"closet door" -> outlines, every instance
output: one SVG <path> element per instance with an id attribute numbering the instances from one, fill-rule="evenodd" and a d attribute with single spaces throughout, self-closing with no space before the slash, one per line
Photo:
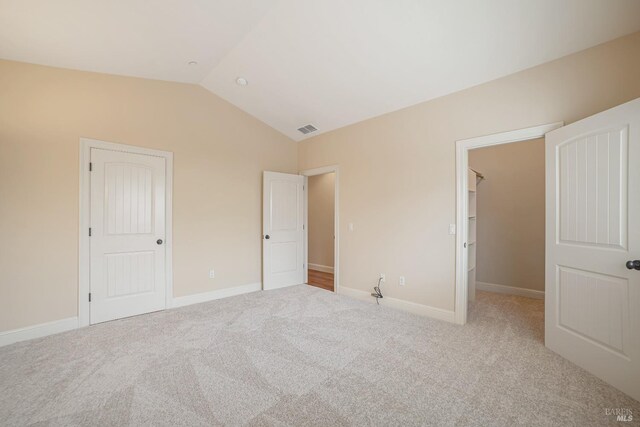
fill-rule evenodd
<path id="1" fill-rule="evenodd" d="M 640 98 L 612 109 L 551 132 L 546 137 L 546 177 L 547 183 L 545 333 L 547 347 L 640 401 L 640 209 L 640 131 Z"/>
<path id="2" fill-rule="evenodd" d="M 166 227 L 165 223 L 166 207 L 166 165 L 163 157 L 92 148 L 91 153 L 91 211 L 90 324 L 166 309 Z"/>

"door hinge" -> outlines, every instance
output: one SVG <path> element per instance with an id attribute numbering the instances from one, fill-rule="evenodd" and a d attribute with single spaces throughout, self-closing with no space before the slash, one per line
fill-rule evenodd
<path id="1" fill-rule="evenodd" d="M 305 224 L 303 224 L 303 230 L 305 230 Z"/>
<path id="2" fill-rule="evenodd" d="M 89 235 L 91 238 L 92 234 L 92 229 L 90 226 L 89 231 Z"/>
<path id="3" fill-rule="evenodd" d="M 90 292 L 88 295 L 88 301 L 91 302 L 91 296 L 92 296 Z"/>
<path id="4" fill-rule="evenodd" d="M 89 165 L 89 171 L 92 171 L 92 162 L 90 162 Z"/>

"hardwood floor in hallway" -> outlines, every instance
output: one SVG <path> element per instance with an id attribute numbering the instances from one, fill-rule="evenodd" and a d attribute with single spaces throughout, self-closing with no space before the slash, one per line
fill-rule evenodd
<path id="1" fill-rule="evenodd" d="M 308 271 L 308 285 L 316 287 L 330 291 L 334 291 L 334 274 L 310 269 Z"/>

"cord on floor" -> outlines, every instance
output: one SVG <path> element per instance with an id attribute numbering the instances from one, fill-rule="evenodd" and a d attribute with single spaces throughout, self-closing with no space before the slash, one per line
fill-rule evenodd
<path id="1" fill-rule="evenodd" d="M 377 286 L 374 286 L 374 292 L 370 294 L 377 299 L 376 300 L 376 301 L 379 306 L 379 299 L 383 298 L 383 296 L 380 289 L 382 278 L 380 278 L 379 277 Z"/>

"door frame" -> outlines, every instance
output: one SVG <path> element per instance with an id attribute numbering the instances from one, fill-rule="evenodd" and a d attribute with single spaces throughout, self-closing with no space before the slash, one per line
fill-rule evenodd
<path id="1" fill-rule="evenodd" d="M 172 230 L 172 204 L 173 182 L 173 153 L 164 151 L 123 144 L 115 143 L 80 137 L 79 145 L 80 149 L 79 162 L 79 229 L 78 260 L 79 264 L 78 277 L 78 327 L 90 326 L 90 304 L 88 300 L 88 295 L 90 291 L 90 238 L 88 234 L 90 223 L 90 194 L 91 180 L 89 166 L 91 149 L 93 148 L 137 154 L 148 155 L 164 158 L 166 167 L 165 180 L 165 218 L 166 222 L 165 239 L 165 272 L 166 284 L 165 309 L 171 307 L 173 299 Z"/>
<path id="2" fill-rule="evenodd" d="M 541 138 L 551 131 L 564 126 L 564 122 L 553 123 L 488 135 L 456 141 L 456 262 L 455 285 L 455 304 L 454 309 L 455 323 L 465 325 L 467 320 L 468 294 L 468 277 L 467 273 L 468 259 L 468 251 L 465 246 L 467 238 L 468 195 L 468 151 L 473 149 Z"/>
<path id="3" fill-rule="evenodd" d="M 332 165 L 300 171 L 299 174 L 305 176 L 304 207 L 304 219 L 305 223 L 304 236 L 304 255 L 305 263 L 304 282 L 308 282 L 308 195 L 308 177 L 330 173 L 335 173 L 334 186 L 334 254 L 334 293 L 339 293 L 339 204 L 339 165 Z"/>

